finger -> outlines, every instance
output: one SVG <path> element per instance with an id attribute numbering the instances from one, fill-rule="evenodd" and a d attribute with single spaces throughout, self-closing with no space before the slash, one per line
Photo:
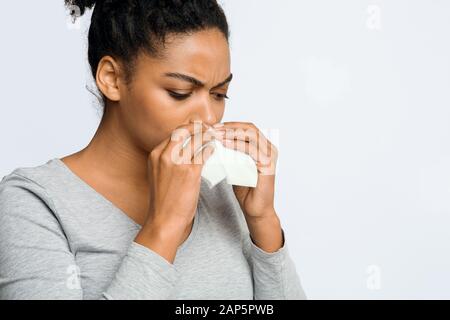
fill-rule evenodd
<path id="1" fill-rule="evenodd" d="M 202 167 L 210 157 L 211 157 L 215 150 L 214 144 L 210 143 L 204 145 L 200 151 L 196 152 L 195 156 L 194 154 L 193 163 L 195 165 L 199 165 L 199 167 Z"/>
<path id="2" fill-rule="evenodd" d="M 180 154 L 182 158 L 183 163 L 191 163 L 196 154 L 199 152 L 201 148 L 210 143 L 216 138 L 220 139 L 223 137 L 223 133 L 219 133 L 214 130 L 209 130 L 199 132 L 190 137 L 189 141 L 184 148 L 181 149 Z"/>
<path id="3" fill-rule="evenodd" d="M 224 139 L 231 140 L 241 141 L 246 142 L 254 146 L 258 149 L 259 152 L 261 152 L 268 157 L 270 157 L 275 156 L 275 155 L 274 151 L 273 153 L 274 147 L 271 142 L 267 139 L 261 134 L 257 140 L 255 141 L 256 138 L 243 134 L 241 134 L 238 132 L 234 131 L 234 133 L 232 132 L 225 133 L 224 138 Z"/>
<path id="4" fill-rule="evenodd" d="M 224 123 L 219 123 L 212 126 L 215 128 L 231 128 L 235 129 L 242 128 L 248 129 L 249 128 L 253 128 L 257 127 L 252 123 L 248 122 L 222 122 Z"/>
<path id="5" fill-rule="evenodd" d="M 188 136 L 190 132 L 194 132 L 200 128 L 193 123 L 189 123 L 191 124 L 183 125 L 178 127 L 166 138 L 155 147 L 152 151 L 155 154 L 161 154 L 168 146 L 170 141 L 176 141 L 182 140 L 187 134 Z"/>
<path id="6" fill-rule="evenodd" d="M 241 140 L 249 141 L 254 139 L 254 141 L 258 139 L 259 131 L 253 124 L 244 122 L 225 122 L 219 127 L 212 126 L 217 130 L 226 132 L 227 137 L 231 138 L 235 136 L 239 136 Z"/>
<path id="7" fill-rule="evenodd" d="M 262 152 L 257 147 L 250 143 L 240 140 L 234 140 L 224 139 L 220 142 L 222 142 L 224 146 L 247 154 L 258 164 L 261 166 L 266 166 L 270 165 L 272 159 Z"/>
<path id="8" fill-rule="evenodd" d="M 225 132 L 225 138 L 230 139 L 235 139 L 249 142 L 254 145 L 263 150 L 266 154 L 270 154 L 270 150 L 272 146 L 270 142 L 264 135 L 254 124 L 245 122 L 225 122 L 222 126 L 217 128 L 217 130 Z"/>
<path id="9" fill-rule="evenodd" d="M 184 144 L 189 137 L 197 133 L 207 129 L 206 125 L 204 123 L 197 121 L 188 124 L 177 127 L 172 133 L 171 136 L 171 140 L 168 146 L 166 147 L 171 148 L 172 148 L 177 145 L 182 144 Z"/>
<path id="10" fill-rule="evenodd" d="M 223 146 L 239 151 L 244 152 L 250 156 L 256 163 L 257 170 L 260 175 L 275 175 L 276 162 L 276 158 L 271 158 L 264 155 L 255 151 L 256 147 L 249 143 L 237 140 L 229 140 L 225 139 L 221 142 L 225 145 Z M 242 146 L 243 143 L 246 146 Z"/>
<path id="11" fill-rule="evenodd" d="M 167 154 L 172 162 L 177 163 L 183 162 L 182 161 L 179 156 L 181 148 L 182 148 L 188 138 L 192 135 L 202 131 L 202 130 L 206 130 L 206 126 L 202 123 L 196 121 L 196 122 L 191 123 L 177 127 L 171 134 L 167 143 L 162 149 L 161 154 Z"/>

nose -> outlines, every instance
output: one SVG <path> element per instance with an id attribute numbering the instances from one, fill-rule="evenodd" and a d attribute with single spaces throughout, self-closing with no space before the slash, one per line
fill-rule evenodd
<path id="1" fill-rule="evenodd" d="M 210 126 L 211 126 L 217 123 L 219 119 L 218 120 L 218 115 L 216 112 L 215 107 L 213 103 L 209 97 L 205 98 L 198 102 L 198 105 L 194 112 L 192 116 L 192 121 L 201 121 L 206 124 Z"/>

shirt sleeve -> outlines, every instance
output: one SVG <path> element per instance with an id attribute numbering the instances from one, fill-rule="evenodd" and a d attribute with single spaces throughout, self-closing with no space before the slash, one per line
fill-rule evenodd
<path id="1" fill-rule="evenodd" d="M 302 300 L 307 299 L 297 272 L 295 264 L 291 258 L 289 253 L 284 231 L 282 228 L 283 240 L 283 245 L 278 251 L 271 253 L 265 251 L 258 247 L 252 240 L 249 233 L 245 233 L 243 242 L 244 248 L 244 253 L 252 269 L 254 286 L 254 300 Z"/>
<path id="2" fill-rule="evenodd" d="M 25 178 L 17 175 L 11 175 L 0 182 L 0 299 L 53 299 L 76 300 L 83 299 L 83 292 L 80 283 L 79 271 L 67 238 L 59 222 L 52 203 L 44 188 Z M 165 299 L 169 298 L 178 275 L 177 271 L 173 265 L 151 250 L 133 241 L 112 281 L 99 299 Z"/>

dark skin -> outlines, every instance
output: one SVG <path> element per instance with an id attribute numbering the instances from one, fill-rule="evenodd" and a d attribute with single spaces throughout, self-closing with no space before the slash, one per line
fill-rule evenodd
<path id="1" fill-rule="evenodd" d="M 205 133 L 209 127 L 220 122 L 224 113 L 225 99 L 232 76 L 230 70 L 230 55 L 228 43 L 222 33 L 216 29 L 208 29 L 187 35 L 169 36 L 162 57 L 155 58 L 143 53 L 138 56 L 131 84 L 125 84 L 123 69 L 120 62 L 109 56 L 103 57 L 99 64 L 96 76 L 97 86 L 107 99 L 104 115 L 96 133 L 86 148 L 61 159 L 73 172 L 142 227 L 135 241 L 157 252 L 167 260 L 173 262 L 177 248 L 190 234 L 198 200 L 202 165 L 214 150 L 207 148 L 194 156 L 197 147 L 190 142 L 183 150 L 181 145 L 188 136 L 200 138 L 204 141 L 209 141 L 211 136 Z M 245 215 L 253 241 L 262 249 L 269 252 L 277 251 L 282 245 L 280 222 L 273 206 L 275 174 L 260 174 L 256 188 L 237 187 L 233 188 Z M 225 124 L 224 128 L 214 131 L 213 135 L 229 147 L 248 153 L 256 160 L 259 172 L 267 168 L 274 168 L 277 156 L 276 148 L 250 123 L 231 122 Z M 189 151 L 189 163 L 177 164 L 173 162 L 174 150 Z M 239 128 L 252 129 L 255 134 L 238 137 L 233 130 Z M 260 148 L 256 142 L 257 137 L 263 138 L 269 147 Z M 174 131 L 182 134 L 177 139 L 172 138 Z M 235 143 L 239 139 L 245 144 L 245 148 Z"/>

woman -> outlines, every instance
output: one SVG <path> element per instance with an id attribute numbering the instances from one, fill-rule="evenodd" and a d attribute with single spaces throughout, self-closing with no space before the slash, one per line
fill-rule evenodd
<path id="1" fill-rule="evenodd" d="M 94 137 L 84 149 L 66 157 L 53 159 L 37 167 L 19 168 L 3 178 L 0 188 L 0 298 L 5 299 L 295 299 L 305 298 L 294 264 L 289 255 L 279 219 L 274 208 L 274 193 L 276 150 L 253 124 L 236 122 L 220 123 L 231 78 L 228 25 L 224 13 L 215 0 L 168 1 L 146 0 L 65 1 L 74 12 L 84 13 L 87 8 L 92 9 L 88 56 L 92 72 L 104 103 L 103 117 Z M 256 162 L 259 173 L 257 187 L 230 186 L 224 181 L 210 189 L 201 175 L 202 166 L 214 151 L 211 147 L 200 149 L 192 142 L 199 138 L 203 141 L 215 138 L 226 146 L 249 154 Z M 182 156 L 183 162 L 173 161 L 173 154 Z"/>

